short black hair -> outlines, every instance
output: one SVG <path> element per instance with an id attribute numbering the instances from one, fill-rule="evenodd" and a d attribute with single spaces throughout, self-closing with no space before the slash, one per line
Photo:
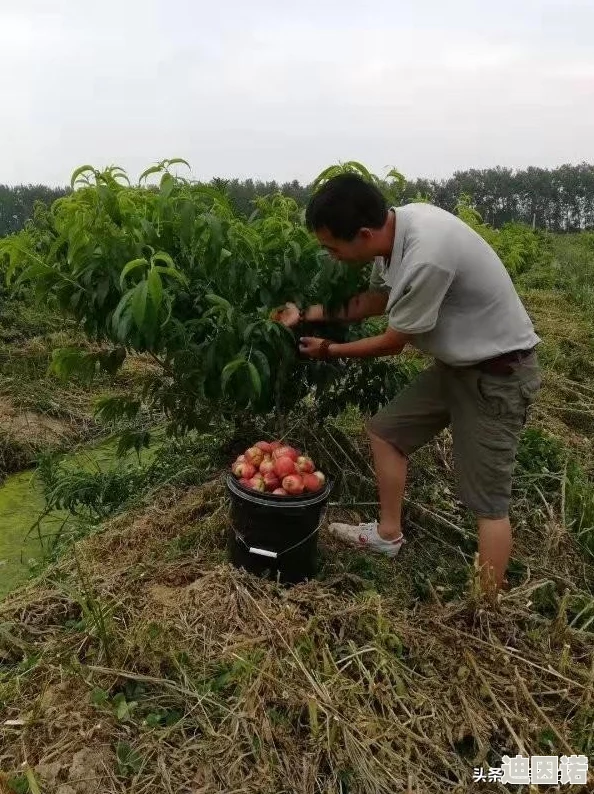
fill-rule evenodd
<path id="1" fill-rule="evenodd" d="M 386 222 L 388 210 L 386 200 L 381 192 L 375 185 L 355 174 L 343 173 L 330 179 L 311 197 L 306 210 L 306 226 L 312 232 L 326 227 L 336 239 L 349 241 L 354 239 L 360 229 L 364 227 L 377 229 L 382 227 Z"/>

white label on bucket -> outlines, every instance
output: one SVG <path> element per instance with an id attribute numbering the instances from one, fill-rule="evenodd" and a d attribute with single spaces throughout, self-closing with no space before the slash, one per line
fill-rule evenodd
<path id="1" fill-rule="evenodd" d="M 277 558 L 277 553 L 269 550 L 252 547 L 250 547 L 249 550 L 250 553 L 262 556 L 273 558 Z"/>

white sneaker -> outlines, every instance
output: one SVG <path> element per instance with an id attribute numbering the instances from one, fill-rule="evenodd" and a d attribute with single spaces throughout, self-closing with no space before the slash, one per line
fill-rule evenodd
<path id="1" fill-rule="evenodd" d="M 352 525 L 340 523 L 333 523 L 329 525 L 329 532 L 347 543 L 360 549 L 383 554 L 389 557 L 396 557 L 405 541 L 403 534 L 394 540 L 386 540 L 380 537 L 378 533 L 378 522 L 370 522 L 357 525 Z"/>

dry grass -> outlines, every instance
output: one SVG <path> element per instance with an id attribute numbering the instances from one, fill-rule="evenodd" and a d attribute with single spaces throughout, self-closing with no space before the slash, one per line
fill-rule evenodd
<path id="1" fill-rule="evenodd" d="M 543 387 L 536 410 L 538 422 L 589 457 L 592 455 L 592 437 L 594 433 L 594 332 L 580 309 L 572 304 L 569 298 L 561 293 L 533 289 L 524 298 L 537 330 L 544 342 L 539 347 L 539 356 L 544 365 L 543 376 Z"/>
<path id="2" fill-rule="evenodd" d="M 90 384 L 73 381 L 65 383 L 49 373 L 52 351 L 61 346 L 80 346 L 90 351 L 101 349 L 79 338 L 71 331 L 33 337 L 7 345 L 0 343 L 0 477 L 32 466 L 41 452 L 66 451 L 105 432 L 93 419 L 96 398 L 104 393 L 126 393 L 141 382 L 156 366 L 147 356 L 129 356 L 113 380 L 103 375 Z"/>
<path id="3" fill-rule="evenodd" d="M 223 565 L 226 513 L 221 486 L 217 482 L 184 493 L 164 492 L 152 508 L 113 520 L 103 533 L 78 544 L 77 561 L 64 559 L 39 582 L 0 605 L 3 718 L 19 722 L 1 726 L 0 767 L 13 776 L 27 760 L 46 794 L 106 794 L 125 792 L 286 794 L 473 791 L 472 766 L 496 764 L 502 753 L 568 753 L 594 749 L 594 661 L 591 634 L 568 629 L 564 601 L 557 613 L 546 619 L 534 608 L 538 593 L 548 582 L 537 574 L 492 605 L 480 601 L 472 576 L 461 599 L 443 604 L 438 591 L 422 602 L 405 592 L 379 594 L 370 581 L 337 568 L 318 581 L 286 589 Z M 336 559 L 342 552 L 322 534 L 324 556 Z M 413 557 L 389 565 L 395 582 Z M 413 544 L 432 543 L 420 529 Z"/>
<path id="4" fill-rule="evenodd" d="M 480 599 L 472 564 L 475 542 L 473 528 L 453 496 L 451 446 L 447 433 L 413 460 L 407 512 L 407 544 L 397 562 L 348 551 L 321 532 L 322 565 L 320 580 L 286 589 L 235 570 L 224 563 L 228 507 L 219 481 L 181 492 L 163 488 L 149 505 L 114 518 L 33 583 L 0 604 L 0 792 L 22 777 L 26 762 L 44 794 L 155 794 L 381 794 L 388 792 L 431 794 L 501 791 L 501 785 L 472 783 L 473 766 L 499 765 L 502 754 L 594 754 L 593 571 L 560 518 L 559 495 L 543 490 L 535 502 L 520 494 L 514 505 L 516 586 L 492 604 Z M 547 368 L 543 398 L 535 419 L 571 444 L 587 466 L 593 452 L 587 429 L 594 404 L 589 364 L 594 346 L 591 332 L 562 297 L 534 291 L 527 300 L 545 341 L 542 352 Z M 372 475 L 357 416 L 350 416 L 309 438 L 306 425 L 295 430 L 327 470 L 342 473 L 330 518 L 363 518 L 374 511 Z M 141 377 L 151 362 L 133 361 L 120 378 Z M 344 504 L 345 493 L 361 504 Z"/>

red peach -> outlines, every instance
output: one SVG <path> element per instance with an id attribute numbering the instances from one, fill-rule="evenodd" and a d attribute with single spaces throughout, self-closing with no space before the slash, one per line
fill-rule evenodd
<path id="1" fill-rule="evenodd" d="M 250 483 L 249 487 L 255 490 L 261 491 L 265 491 L 266 487 L 265 484 L 264 479 L 260 474 L 256 474 L 250 479 L 249 483 Z"/>
<path id="2" fill-rule="evenodd" d="M 303 475 L 303 482 L 305 490 L 309 492 L 315 492 L 320 490 L 323 486 L 319 478 L 315 474 L 311 473 L 307 473 Z"/>
<path id="3" fill-rule="evenodd" d="M 273 473 L 275 472 L 271 472 L 262 476 L 265 484 L 266 490 L 270 492 L 275 490 L 276 488 L 280 487 L 280 481 L 278 477 Z"/>
<path id="4" fill-rule="evenodd" d="M 263 441 L 258 441 L 254 446 L 260 449 L 265 455 L 267 454 L 271 454 L 273 450 L 271 445 L 269 442 Z"/>
<path id="5" fill-rule="evenodd" d="M 323 472 L 319 471 L 315 471 L 314 474 L 319 480 L 322 486 L 324 486 L 326 482 L 326 478 Z"/>
<path id="6" fill-rule="evenodd" d="M 287 496 L 288 495 L 284 488 L 280 487 L 275 489 L 272 493 L 273 493 L 273 495 L 283 496 Z"/>
<path id="7" fill-rule="evenodd" d="M 282 481 L 282 486 L 288 494 L 296 495 L 302 494 L 304 489 L 304 485 L 302 477 L 296 474 L 294 474 L 285 477 Z"/>
<path id="8" fill-rule="evenodd" d="M 276 460 L 280 458 L 285 456 L 289 457 L 294 461 L 299 457 L 299 453 L 293 448 L 289 446 L 280 446 L 274 450 L 272 454 L 273 460 Z"/>
<path id="9" fill-rule="evenodd" d="M 301 456 L 297 458 L 295 463 L 296 469 L 303 474 L 312 474 L 315 470 L 315 465 L 313 461 L 310 457 L 306 456 Z"/>
<path id="10" fill-rule="evenodd" d="M 249 480 L 256 474 L 256 468 L 251 464 L 247 462 L 241 462 L 233 464 L 232 470 L 233 474 L 237 477 Z"/>
<path id="11" fill-rule="evenodd" d="M 271 458 L 265 458 L 260 465 L 259 470 L 262 475 L 265 475 L 269 473 L 274 472 L 275 468 L 275 464 Z"/>
<path id="12" fill-rule="evenodd" d="M 278 477 L 282 479 L 284 477 L 291 474 L 295 474 L 295 463 L 291 458 L 287 456 L 283 456 L 276 459 L 274 463 L 274 471 Z"/>
<path id="13" fill-rule="evenodd" d="M 264 454 L 262 450 L 257 447 L 252 447 L 245 451 L 245 456 L 246 460 L 257 468 L 263 460 Z"/>

